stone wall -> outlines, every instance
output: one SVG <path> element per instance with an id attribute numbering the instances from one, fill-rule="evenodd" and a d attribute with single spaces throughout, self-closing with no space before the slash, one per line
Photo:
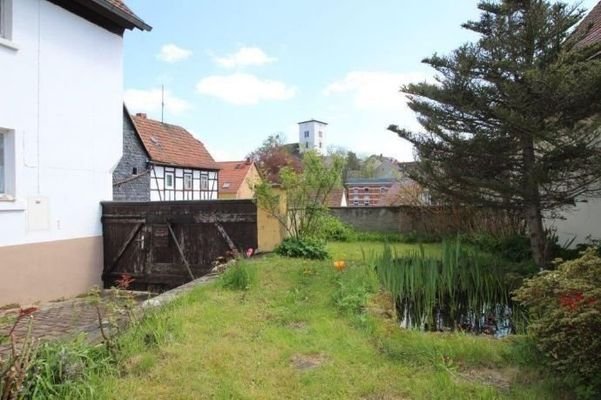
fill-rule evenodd
<path id="1" fill-rule="evenodd" d="M 446 207 L 426 207 L 400 206 L 398 207 L 351 207 L 331 208 L 331 213 L 345 223 L 359 231 L 370 232 L 389 232 L 405 234 L 412 233 L 443 235 L 459 233 L 488 233 L 500 235 L 522 231 L 524 225 L 522 220 L 503 212 L 481 209 Z"/>
<path id="2" fill-rule="evenodd" d="M 113 201 L 150 201 L 150 175 L 147 170 L 148 156 L 135 130 L 130 117 L 124 111 L 123 118 L 123 154 L 119 163 L 113 173 Z"/>

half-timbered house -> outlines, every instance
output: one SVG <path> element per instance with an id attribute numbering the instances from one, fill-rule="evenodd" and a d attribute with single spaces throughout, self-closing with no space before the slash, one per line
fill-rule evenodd
<path id="1" fill-rule="evenodd" d="M 203 144 L 184 128 L 150 119 L 142 112 L 131 117 L 125 108 L 124 121 L 123 156 L 113 175 L 114 201 L 168 201 L 191 200 L 218 200 L 218 177 L 219 167 Z"/>

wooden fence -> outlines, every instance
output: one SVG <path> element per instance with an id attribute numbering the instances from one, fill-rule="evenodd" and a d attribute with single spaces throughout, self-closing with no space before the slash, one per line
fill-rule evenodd
<path id="1" fill-rule="evenodd" d="M 210 271 L 216 261 L 224 258 L 233 257 L 235 253 L 257 248 L 257 207 L 251 200 L 143 202 L 102 202 L 102 214 L 104 249 L 104 263 L 103 280 L 105 287 L 115 286 L 116 282 L 126 274 L 134 279 L 131 289 L 161 291 L 175 287 L 206 274 Z"/>

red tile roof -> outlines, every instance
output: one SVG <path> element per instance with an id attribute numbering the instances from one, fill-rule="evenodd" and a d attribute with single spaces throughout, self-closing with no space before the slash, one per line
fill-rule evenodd
<path id="1" fill-rule="evenodd" d="M 329 207 L 341 207 L 342 205 L 342 201 L 345 194 L 345 189 L 343 188 L 339 188 L 341 189 L 333 189 L 328 196 L 326 200 L 326 206 Z"/>
<path id="2" fill-rule="evenodd" d="M 150 157 L 151 161 L 159 164 L 200 169 L 207 169 L 218 170 L 219 167 L 205 147 L 202 142 L 196 139 L 186 130 L 180 126 L 163 123 L 159 121 L 152 120 L 142 115 L 137 115 L 132 117 L 136 130 L 142 141 L 144 146 Z"/>
<path id="3" fill-rule="evenodd" d="M 576 29 L 575 34 L 578 39 L 578 46 L 587 46 L 599 43 L 601 42 L 601 2 L 599 2 L 582 21 Z"/>
<path id="4" fill-rule="evenodd" d="M 245 179 L 249 171 L 254 164 L 253 162 L 243 161 L 228 161 L 224 162 L 218 162 L 217 164 L 220 170 L 219 175 L 219 193 L 237 193 L 242 184 L 245 183 Z"/>

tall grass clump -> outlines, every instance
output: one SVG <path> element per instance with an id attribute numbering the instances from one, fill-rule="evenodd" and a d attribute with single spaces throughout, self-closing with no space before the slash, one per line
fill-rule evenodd
<path id="1" fill-rule="evenodd" d="M 247 263 L 239 261 L 225 271 L 221 278 L 221 283 L 223 287 L 228 289 L 235 290 L 248 290 L 255 279 L 254 269 L 251 268 Z"/>
<path id="2" fill-rule="evenodd" d="M 418 251 L 398 257 L 390 246 L 386 245 L 382 254 L 375 258 L 376 271 L 383 286 L 393 294 L 399 317 L 408 326 L 428 330 L 442 330 L 447 329 L 491 333 L 495 333 L 498 329 L 513 330 L 521 326 L 521 312 L 511 301 L 511 291 L 517 287 L 513 279 L 508 275 L 504 266 L 491 256 L 462 246 L 459 240 L 443 242 L 442 257 L 427 257 L 422 247 Z"/>

